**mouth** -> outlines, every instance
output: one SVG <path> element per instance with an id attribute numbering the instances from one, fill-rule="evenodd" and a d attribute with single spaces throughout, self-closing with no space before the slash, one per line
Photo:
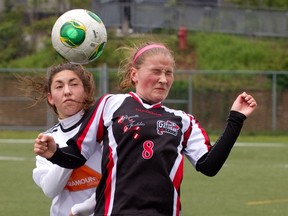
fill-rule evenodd
<path id="1" fill-rule="evenodd" d="M 76 102 L 76 101 L 71 99 L 67 99 L 63 101 L 63 103 L 72 102 Z"/>
<path id="2" fill-rule="evenodd" d="M 160 88 L 155 88 L 155 90 L 160 91 L 166 91 L 166 89 L 164 88 L 158 87 Z"/>

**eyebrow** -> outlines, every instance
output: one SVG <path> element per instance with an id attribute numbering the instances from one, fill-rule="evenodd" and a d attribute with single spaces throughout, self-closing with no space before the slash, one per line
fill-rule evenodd
<path id="1" fill-rule="evenodd" d="M 74 78 L 69 79 L 68 82 L 68 83 L 71 82 L 76 81 L 74 80 L 78 81 L 78 80 L 75 76 Z M 63 81 L 61 80 L 55 80 L 55 83 L 63 83 Z M 80 78 L 79 80 L 80 81 Z"/>

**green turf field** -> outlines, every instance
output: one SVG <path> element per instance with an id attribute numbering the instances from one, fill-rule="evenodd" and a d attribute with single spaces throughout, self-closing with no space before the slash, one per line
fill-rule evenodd
<path id="1" fill-rule="evenodd" d="M 182 216 L 278 216 L 286 216 L 288 211 L 288 186 L 287 182 L 288 176 L 288 136 L 277 137 L 243 137 L 240 141 L 233 149 L 229 157 L 221 171 L 214 177 L 207 177 L 199 173 L 186 161 L 184 178 L 181 190 L 182 204 Z M 44 196 L 42 192 L 35 184 L 32 179 L 32 170 L 35 165 L 33 150 L 33 141 L 25 143 L 2 139 L 0 142 L 0 167 L 1 177 L 0 209 L 1 215 L 15 215 L 30 216 L 49 215 L 50 200 Z M 8 138 L 4 136 L 0 134 L 0 138 Z"/>
<path id="2" fill-rule="evenodd" d="M 0 215 L 15 215 L 30 216 L 49 215 L 50 200 L 44 196 L 41 190 L 36 185 L 33 181 L 32 176 L 32 170 L 35 165 L 33 149 L 33 143 L 13 143 L 0 141 L 0 146 L 0 166 L 1 178 L 0 207 Z"/>

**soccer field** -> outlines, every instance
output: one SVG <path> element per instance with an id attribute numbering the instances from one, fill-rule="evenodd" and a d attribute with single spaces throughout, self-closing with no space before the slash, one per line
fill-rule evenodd
<path id="1" fill-rule="evenodd" d="M 0 215 L 20 215 L 24 216 L 49 215 L 50 200 L 44 196 L 41 190 L 37 187 L 32 178 L 32 169 L 34 168 L 35 164 L 33 149 L 34 140 L 22 142 L 15 140 L 0 140 L 0 166 L 1 178 L 0 209 Z"/>
<path id="2" fill-rule="evenodd" d="M 186 162 L 185 171 L 186 175 L 184 178 L 182 186 L 182 193 L 183 215 L 188 216 L 273 216 L 271 215 L 283 216 L 287 215 L 288 209 L 288 186 L 287 182 L 288 176 L 288 159 L 287 155 L 288 149 L 288 143 L 237 143 L 223 167 L 221 171 L 214 177 L 210 178 L 191 170 L 191 166 Z"/>
<path id="3" fill-rule="evenodd" d="M 214 177 L 207 177 L 197 172 L 186 159 L 185 164 L 185 171 L 184 178 L 181 189 L 182 205 L 182 216 L 270 216 L 274 215 L 281 216 L 286 216 L 288 211 L 288 186 L 287 182 L 288 176 L 288 142 L 279 143 L 260 142 L 256 143 L 237 143 L 221 171 Z M 33 140 L 20 141 L 6 140 L 1 139 L 0 142 L 1 149 L 0 154 L 1 188 L 0 199 L 0 215 L 15 215 L 30 216 L 49 215 L 50 201 L 35 184 L 32 179 L 32 170 L 35 166 L 33 150 Z"/>

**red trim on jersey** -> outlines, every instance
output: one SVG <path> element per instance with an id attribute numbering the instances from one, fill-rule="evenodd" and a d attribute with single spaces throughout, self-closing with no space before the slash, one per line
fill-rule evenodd
<path id="1" fill-rule="evenodd" d="M 178 197 L 177 201 L 177 205 L 176 216 L 180 216 L 180 200 Z"/>
<path id="2" fill-rule="evenodd" d="M 103 96 L 99 99 L 99 100 L 96 107 L 94 109 L 93 114 L 90 118 L 86 126 L 83 131 L 79 136 L 76 143 L 80 151 L 81 151 L 81 147 L 84 140 L 90 128 L 92 123 L 95 118 L 96 113 L 97 115 L 98 108 L 101 103 L 107 94 Z M 100 128 L 99 126 L 97 133 L 97 140 L 100 135 L 102 135 L 103 137 L 103 131 L 99 130 Z M 103 126 L 103 122 L 102 121 L 98 123 L 100 124 L 98 125 Z M 98 131 L 100 134 L 98 137 Z"/>
<path id="3" fill-rule="evenodd" d="M 78 138 L 76 143 L 80 151 L 81 151 L 82 144 L 84 140 L 84 139 L 86 136 L 93 121 L 93 120 L 95 117 L 97 110 L 97 108 L 96 108 L 93 113 L 92 117 L 90 118 L 88 123 L 81 134 L 80 134 L 79 138 Z"/>
<path id="4" fill-rule="evenodd" d="M 138 97 L 134 94 L 136 93 L 130 92 L 129 93 L 135 100 L 141 104 L 142 104 L 142 101 L 138 98 L 140 97 Z"/>
<path id="5" fill-rule="evenodd" d="M 138 95 L 133 92 L 129 92 L 129 93 L 135 100 L 141 104 L 143 104 L 143 103 L 138 96 Z M 159 108 L 163 105 L 160 103 L 158 103 L 154 105 L 153 104 L 151 108 Z"/>
<path id="6" fill-rule="evenodd" d="M 186 148 L 187 142 L 191 134 L 192 130 L 192 118 L 193 117 L 189 116 L 190 120 L 190 124 L 188 128 L 185 132 L 183 136 L 184 138 L 182 144 L 184 148 Z"/>
<path id="7" fill-rule="evenodd" d="M 97 134 L 96 135 L 96 139 L 99 144 L 103 139 L 104 135 L 104 126 L 103 117 L 103 113 L 102 111 L 98 126 Z"/>
<path id="8" fill-rule="evenodd" d="M 99 143 L 103 140 L 104 136 L 105 127 L 104 124 L 103 118 L 103 114 L 104 108 L 101 114 L 100 119 L 98 123 L 98 128 L 96 138 L 97 142 Z M 107 100 L 111 97 L 107 97 L 105 103 L 106 105 Z"/>
<path id="9" fill-rule="evenodd" d="M 191 116 L 189 116 L 190 120 L 190 124 L 187 130 L 184 134 L 184 138 L 182 144 L 184 148 L 186 147 L 187 143 L 188 140 L 191 134 L 192 130 L 192 121 L 193 117 Z M 196 122 L 195 122 L 198 126 L 198 127 L 201 131 L 202 135 L 204 136 L 205 140 L 204 144 L 206 145 L 208 151 L 210 151 L 211 147 L 212 147 L 210 143 L 210 140 L 205 130 L 200 126 L 199 122 L 195 119 Z"/>
<path id="10" fill-rule="evenodd" d="M 205 130 L 200 126 L 199 122 L 196 122 L 196 123 L 201 131 L 203 136 L 204 136 L 205 140 L 204 144 L 206 145 L 208 151 L 210 151 L 212 147 L 210 143 L 210 140 Z"/>
<path id="11" fill-rule="evenodd" d="M 113 149 L 109 148 L 109 157 L 108 155 L 109 160 L 106 168 L 108 173 L 107 176 L 106 185 L 104 193 L 105 198 L 104 211 L 104 215 L 108 215 L 110 204 L 111 206 L 111 198 L 112 178 L 112 170 L 114 166 L 113 156 L 112 154 L 112 150 Z"/>
<path id="12" fill-rule="evenodd" d="M 176 211 L 176 216 L 179 216 L 180 208 L 180 196 L 179 192 L 181 183 L 183 178 L 184 162 L 184 157 L 182 153 L 182 158 L 178 168 L 176 172 L 176 174 L 173 180 L 173 184 L 178 193 L 176 207 L 177 208 Z"/>
<path id="13" fill-rule="evenodd" d="M 163 105 L 160 103 L 153 105 L 152 108 L 159 108 Z"/>
<path id="14" fill-rule="evenodd" d="M 182 157 L 182 158 L 178 168 L 176 172 L 176 174 L 173 180 L 173 184 L 177 191 L 180 189 L 181 181 L 182 183 L 183 174 L 184 158 L 183 154 Z"/>

